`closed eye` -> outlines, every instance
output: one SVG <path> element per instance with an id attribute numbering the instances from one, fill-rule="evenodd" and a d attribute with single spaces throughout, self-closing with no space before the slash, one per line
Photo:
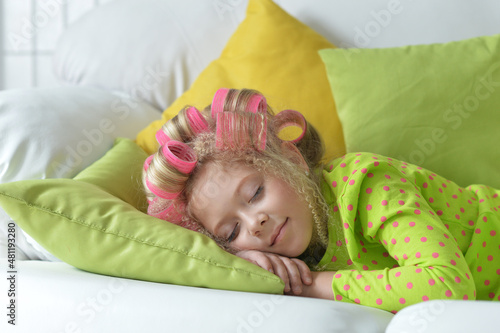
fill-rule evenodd
<path id="1" fill-rule="evenodd" d="M 231 234 L 227 239 L 226 241 L 229 243 L 233 241 L 238 235 L 239 231 L 239 223 L 237 223 L 234 228 Z"/>
<path id="2" fill-rule="evenodd" d="M 236 224 L 232 231 L 230 235 L 227 239 L 226 241 L 229 243 L 236 239 L 239 233 L 239 223 L 236 223 Z M 251 203 L 259 199 L 260 195 L 261 196 L 264 189 L 264 186 L 259 186 L 256 191 L 254 195 L 252 197 L 249 202 Z"/>
<path id="3" fill-rule="evenodd" d="M 262 192 L 264 188 L 263 186 L 259 186 L 253 197 L 251 198 L 250 203 L 253 202 L 258 199 Z"/>

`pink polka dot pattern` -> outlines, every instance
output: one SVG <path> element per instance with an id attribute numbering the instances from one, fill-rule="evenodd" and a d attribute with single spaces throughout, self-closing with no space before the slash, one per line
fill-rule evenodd
<path id="1" fill-rule="evenodd" d="M 342 227 L 343 235 L 339 235 L 342 257 L 334 251 L 328 251 L 321 263 L 325 263 L 328 269 L 336 271 L 332 285 L 336 300 L 352 302 L 375 307 L 394 312 L 414 303 L 436 299 L 484 299 L 500 301 L 500 192 L 482 185 L 475 185 L 463 188 L 429 171 L 401 161 L 367 153 L 346 154 L 342 159 L 334 160 L 324 173 L 325 180 L 335 199 L 331 209 L 336 217 L 330 221 L 342 221 L 337 225 L 331 225 L 332 235 Z M 331 240 L 331 244 L 336 244 L 337 240 Z"/>

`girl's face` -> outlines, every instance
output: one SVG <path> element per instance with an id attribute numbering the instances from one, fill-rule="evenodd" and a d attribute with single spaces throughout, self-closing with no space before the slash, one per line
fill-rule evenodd
<path id="1" fill-rule="evenodd" d="M 311 240 L 313 229 L 313 217 L 306 201 L 298 195 L 292 187 L 278 178 L 263 174 L 248 166 L 239 164 L 223 169 L 213 163 L 208 163 L 200 172 L 199 177 L 194 186 L 190 203 L 191 209 L 193 214 L 209 232 L 222 239 L 227 240 L 230 247 L 235 250 L 256 250 L 274 253 L 289 257 L 296 257 L 305 251 Z"/>

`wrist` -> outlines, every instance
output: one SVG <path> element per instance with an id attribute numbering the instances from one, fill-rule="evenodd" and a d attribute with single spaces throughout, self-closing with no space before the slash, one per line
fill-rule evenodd
<path id="1" fill-rule="evenodd" d="M 333 292 L 332 285 L 333 276 L 335 272 L 329 271 L 323 272 L 311 272 L 312 276 L 312 284 L 307 286 L 305 284 L 301 296 L 316 298 L 329 299 L 333 300 L 334 296 Z"/>

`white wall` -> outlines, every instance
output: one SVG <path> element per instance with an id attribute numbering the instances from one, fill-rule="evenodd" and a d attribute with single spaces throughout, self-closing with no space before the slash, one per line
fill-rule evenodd
<path id="1" fill-rule="evenodd" d="M 42 87 L 58 86 L 57 80 L 53 75 L 51 58 L 59 37 L 69 25 L 89 10 L 112 0 L 0 0 L 0 90 L 44 86 Z"/>

